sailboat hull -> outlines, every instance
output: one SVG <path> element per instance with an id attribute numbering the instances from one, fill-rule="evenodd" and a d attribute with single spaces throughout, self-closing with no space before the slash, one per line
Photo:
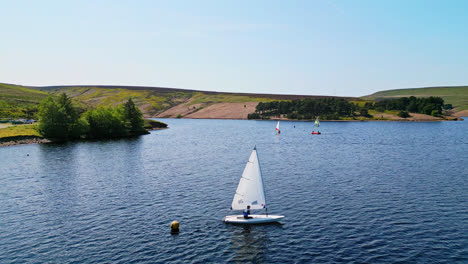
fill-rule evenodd
<path id="1" fill-rule="evenodd" d="M 278 215 L 250 215 L 248 216 L 252 218 L 246 219 L 242 216 L 244 215 L 228 215 L 222 220 L 226 223 L 239 224 L 257 224 L 266 223 L 277 222 L 283 218 L 284 218 L 284 216 Z"/>

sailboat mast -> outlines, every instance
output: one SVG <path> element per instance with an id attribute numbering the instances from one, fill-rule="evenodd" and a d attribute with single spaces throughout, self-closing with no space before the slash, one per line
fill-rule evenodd
<path id="1" fill-rule="evenodd" d="M 255 145 L 254 148 L 254 149 L 256 152 L 257 159 L 260 172 L 261 177 L 260 177 L 262 185 L 264 196 L 265 197 L 264 200 L 264 209 L 266 210 L 266 214 L 268 217 L 268 214 L 266 204 L 267 199 L 266 198 L 266 193 L 264 185 L 263 177 L 263 173 L 261 167 L 259 159 L 259 156 Z"/>

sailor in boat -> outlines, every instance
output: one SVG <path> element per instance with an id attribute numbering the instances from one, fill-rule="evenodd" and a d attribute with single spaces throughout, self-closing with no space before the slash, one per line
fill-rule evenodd
<path id="1" fill-rule="evenodd" d="M 250 219 L 253 217 L 249 217 L 250 213 L 250 204 L 249 206 L 248 204 L 247 209 L 244 209 L 243 214 L 244 218 L 246 219 Z"/>

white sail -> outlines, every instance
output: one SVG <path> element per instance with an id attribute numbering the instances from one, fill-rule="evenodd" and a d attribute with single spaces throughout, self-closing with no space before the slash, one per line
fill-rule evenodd
<path id="1" fill-rule="evenodd" d="M 242 210 L 246 209 L 249 204 L 251 209 L 262 209 L 266 207 L 266 203 L 265 198 L 263 182 L 259 163 L 256 148 L 254 148 L 246 165 L 241 178 L 232 202 L 231 210 Z"/>
<path id="2" fill-rule="evenodd" d="M 276 127 L 276 131 L 279 131 L 280 129 L 280 121 L 278 121 Z"/>

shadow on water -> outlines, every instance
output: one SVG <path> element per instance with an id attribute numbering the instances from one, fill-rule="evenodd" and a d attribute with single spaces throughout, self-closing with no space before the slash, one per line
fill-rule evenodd
<path id="1" fill-rule="evenodd" d="M 271 242 L 267 233 L 273 229 L 283 228 L 281 223 L 264 223 L 266 224 L 246 225 L 238 225 L 234 224 L 229 228 L 232 232 L 230 247 L 234 255 L 231 261 L 237 263 L 267 263 L 266 252 L 268 249 L 268 244 Z"/>

